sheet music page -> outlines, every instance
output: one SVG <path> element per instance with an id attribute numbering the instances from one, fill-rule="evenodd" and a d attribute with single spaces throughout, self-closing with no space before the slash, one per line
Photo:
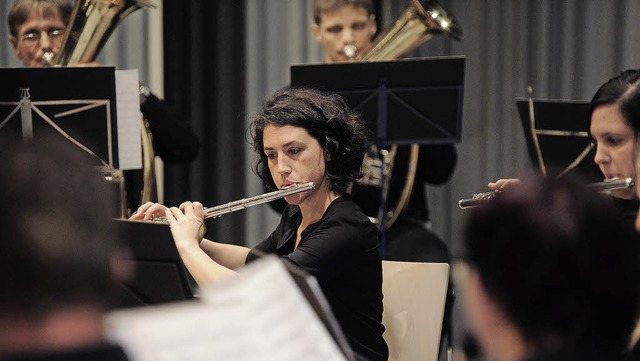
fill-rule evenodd
<path id="1" fill-rule="evenodd" d="M 133 359 L 140 361 L 187 360 L 280 361 L 343 361 L 345 358 L 278 258 L 273 256 L 268 256 L 245 267 L 234 277 L 222 283 L 201 289 L 201 301 L 189 301 L 168 305 L 117 311 L 111 313 L 106 320 L 108 338 L 122 345 Z"/>
<path id="2" fill-rule="evenodd" d="M 141 118 L 138 88 L 139 90 L 138 71 L 134 70 L 116 70 L 115 74 L 116 84 L 116 98 L 118 143 L 119 168 L 123 170 L 132 169 L 142 169 Z"/>

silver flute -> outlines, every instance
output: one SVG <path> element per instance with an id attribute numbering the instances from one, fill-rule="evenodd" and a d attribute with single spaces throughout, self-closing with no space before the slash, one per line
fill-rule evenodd
<path id="1" fill-rule="evenodd" d="M 261 204 L 286 197 L 295 194 L 312 190 L 316 187 L 313 182 L 312 182 L 302 184 L 252 197 L 248 198 L 242 199 L 213 207 L 204 208 L 205 214 L 204 218 L 217 218 L 229 213 L 245 209 L 255 205 Z M 167 222 L 166 217 L 153 218 L 153 221 L 163 222 Z"/>
<path id="2" fill-rule="evenodd" d="M 316 187 L 312 181 L 308 183 L 302 184 L 256 196 L 235 201 L 209 208 L 205 208 L 205 218 L 216 218 L 226 214 L 247 208 L 256 205 L 265 203 L 299 193 L 312 190 Z"/>
<path id="3" fill-rule="evenodd" d="M 635 181 L 631 178 L 627 178 L 623 179 L 619 179 L 593 183 L 589 184 L 589 187 L 595 191 L 604 192 L 619 189 L 631 188 L 635 186 Z M 461 199 L 459 202 L 459 208 L 464 209 L 474 207 L 479 205 L 493 198 L 502 191 L 489 191 L 491 192 L 478 193 L 467 199 Z"/>

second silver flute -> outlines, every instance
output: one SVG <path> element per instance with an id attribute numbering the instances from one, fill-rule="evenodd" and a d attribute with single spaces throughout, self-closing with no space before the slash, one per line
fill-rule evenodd
<path id="1" fill-rule="evenodd" d="M 625 179 L 605 181 L 589 184 L 590 188 L 596 191 L 602 192 L 614 190 L 634 187 L 635 183 L 632 178 L 625 178 Z M 479 205 L 493 198 L 502 191 L 492 191 L 475 194 L 471 198 L 459 200 L 459 208 L 464 209 L 474 207 Z"/>

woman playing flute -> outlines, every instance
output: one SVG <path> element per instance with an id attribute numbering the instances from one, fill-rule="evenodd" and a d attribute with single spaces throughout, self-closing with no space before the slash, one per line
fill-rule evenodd
<path id="1" fill-rule="evenodd" d="M 184 202 L 179 208 L 150 203 L 143 205 L 131 219 L 147 220 L 166 215 L 178 251 L 185 265 L 200 286 L 213 283 L 233 275 L 237 269 L 265 253 L 276 253 L 284 261 L 303 269 L 316 277 L 354 351 L 366 360 L 387 360 L 388 348 L 382 337 L 384 330 L 382 323 L 381 259 L 378 247 L 377 230 L 346 192 L 347 186 L 359 177 L 366 146 L 365 124 L 360 117 L 349 109 L 341 97 L 306 89 L 287 89 L 278 92 L 269 99 L 251 123 L 253 146 L 259 157 L 255 169 L 262 179 L 269 177 L 281 189 L 309 182 L 315 183 L 315 189 L 285 197 L 288 203 L 276 228 L 270 235 L 253 249 L 211 241 L 205 238 L 204 211 L 200 202 Z"/>
<path id="2" fill-rule="evenodd" d="M 634 157 L 637 148 L 636 143 L 640 133 L 640 69 L 630 69 L 609 80 L 600 87 L 592 98 L 590 105 L 590 127 L 589 132 L 596 147 L 595 162 L 599 167 L 606 181 L 617 180 L 632 178 L 637 185 Z M 633 188 L 623 188 L 611 191 L 614 201 L 624 212 L 626 217 L 634 220 L 638 209 L 638 198 Z M 493 190 L 504 190 L 518 183 L 519 179 L 500 179 L 495 182 L 489 183 L 488 187 Z"/>

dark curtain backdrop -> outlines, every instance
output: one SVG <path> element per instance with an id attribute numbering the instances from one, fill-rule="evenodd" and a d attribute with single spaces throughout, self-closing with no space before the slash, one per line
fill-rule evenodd
<path id="1" fill-rule="evenodd" d="M 164 27 L 165 99 L 176 108 L 182 110 L 184 116 L 193 126 L 200 139 L 201 147 L 198 157 L 188 165 L 181 165 L 165 163 L 165 204 L 176 205 L 185 200 L 199 200 L 206 206 L 214 206 L 244 197 L 244 175 L 245 127 L 243 119 L 244 99 L 244 1 L 218 1 L 200 0 L 182 1 L 164 0 Z M 235 243 L 244 240 L 244 219 L 241 211 L 207 223 L 209 237 Z M 229 235 L 233 235 L 234 239 L 228 240 Z"/>

